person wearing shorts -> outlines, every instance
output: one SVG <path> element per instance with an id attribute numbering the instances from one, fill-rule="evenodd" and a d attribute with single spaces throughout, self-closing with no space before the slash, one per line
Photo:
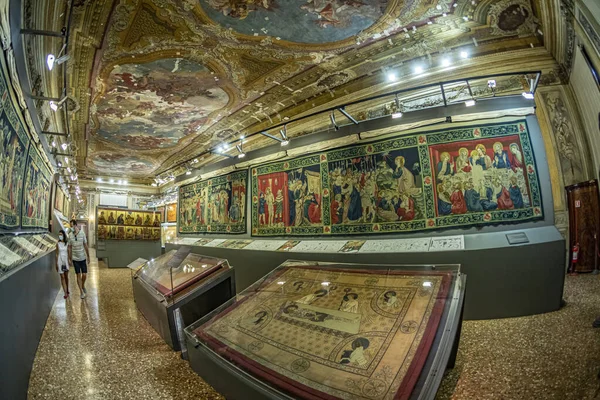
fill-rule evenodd
<path id="1" fill-rule="evenodd" d="M 77 276 L 77 283 L 81 293 L 80 298 L 85 299 L 87 292 L 85 288 L 85 284 L 87 275 L 87 261 L 90 259 L 86 236 L 84 232 L 80 229 L 75 220 L 71 220 L 72 231 L 69 235 L 69 259 L 71 262 Z"/>
<path id="2" fill-rule="evenodd" d="M 68 241 L 66 233 L 62 229 L 59 234 L 59 240 L 57 244 L 56 259 L 55 258 L 56 264 L 56 271 L 60 274 L 62 287 L 64 291 L 64 299 L 67 299 L 70 293 L 69 290 L 69 282 L 68 278 L 69 266 L 68 245 Z"/>

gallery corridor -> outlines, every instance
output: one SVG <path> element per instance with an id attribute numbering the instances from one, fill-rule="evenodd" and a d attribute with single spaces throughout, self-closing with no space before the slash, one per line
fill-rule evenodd
<path id="1" fill-rule="evenodd" d="M 191 369 L 188 363 L 166 345 L 138 311 L 133 299 L 129 269 L 110 269 L 96 259 L 94 250 L 90 249 L 92 258 L 86 286 L 87 298 L 83 300 L 79 298 L 79 292 L 73 271 L 70 272 L 71 297 L 64 301 L 62 290 L 58 294 L 39 345 L 30 380 L 29 399 L 38 399 L 212 399 L 222 398 L 196 374 Z"/>

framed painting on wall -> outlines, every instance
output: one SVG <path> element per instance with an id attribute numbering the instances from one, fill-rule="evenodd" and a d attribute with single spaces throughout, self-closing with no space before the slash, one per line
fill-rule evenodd
<path id="1" fill-rule="evenodd" d="M 229 174 L 208 179 L 180 187 L 179 192 L 179 233 L 246 233 L 246 194 L 247 170 L 241 170 Z"/>
<path id="2" fill-rule="evenodd" d="M 61 186 L 55 185 L 55 199 L 54 208 L 64 214 L 64 193 L 60 187 Z"/>
<path id="3" fill-rule="evenodd" d="M 396 137 L 305 156 L 252 168 L 252 236 L 379 234 L 521 222 L 543 219 L 542 198 L 526 120 L 512 122 L 460 127 L 424 133 Z"/>
<path id="4" fill-rule="evenodd" d="M 177 222 L 177 203 L 173 203 L 173 204 L 166 205 L 166 222 L 170 223 L 175 222 Z"/>
<path id="5" fill-rule="evenodd" d="M 27 160 L 22 211 L 22 226 L 30 228 L 42 228 L 47 229 L 49 222 L 49 209 L 50 205 L 49 200 L 51 188 L 51 173 L 46 164 L 41 157 L 37 149 L 31 144 L 29 151 Z"/>
<path id="6" fill-rule="evenodd" d="M 18 114 L 14 105 L 16 101 L 9 86 L 8 71 L 3 59 L 0 63 L 0 144 L 0 167 L 3 178 L 0 182 L 0 228 L 9 229 L 15 229 L 21 226 L 22 211 L 23 187 L 28 150 L 30 141 L 23 123 Z"/>

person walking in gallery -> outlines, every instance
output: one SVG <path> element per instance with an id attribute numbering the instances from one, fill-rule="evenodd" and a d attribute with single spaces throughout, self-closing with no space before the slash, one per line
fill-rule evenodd
<path id="1" fill-rule="evenodd" d="M 77 275 L 77 281 L 81 294 L 80 296 L 83 300 L 86 296 L 85 284 L 87 276 L 87 261 L 90 259 L 86 236 L 77 224 L 76 220 L 71 220 L 71 225 L 73 229 L 69 236 L 68 257 L 72 264 Z"/>
<path id="2" fill-rule="evenodd" d="M 56 263 L 55 267 L 61 278 L 61 283 L 64 293 L 63 299 L 67 299 L 70 293 L 69 290 L 69 281 L 68 279 L 69 265 L 68 244 L 67 235 L 64 230 L 60 230 L 59 235 L 59 240 L 56 246 L 57 248 L 55 259 Z"/>

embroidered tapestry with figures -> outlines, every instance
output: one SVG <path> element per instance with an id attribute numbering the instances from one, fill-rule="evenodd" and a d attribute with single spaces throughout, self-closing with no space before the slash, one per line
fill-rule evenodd
<path id="1" fill-rule="evenodd" d="M 25 182 L 23 198 L 22 217 L 22 227 L 37 228 L 42 228 L 47 229 L 49 224 L 50 195 L 52 175 L 46 164 L 41 157 L 38 151 L 32 144 L 29 149 L 25 173 Z"/>
<path id="2" fill-rule="evenodd" d="M 541 194 L 532 147 L 526 122 L 520 121 L 463 127 L 403 136 L 314 154 L 252 168 L 252 234 L 256 236 L 375 234 L 530 221 L 543 218 Z"/>
<path id="3" fill-rule="evenodd" d="M 224 175 L 201 181 L 180 187 L 179 192 L 179 221 L 178 225 L 179 233 L 246 233 L 246 193 L 247 169 Z"/>
<path id="4" fill-rule="evenodd" d="M 15 108 L 16 101 L 11 94 L 9 87 L 9 74 L 4 63 L 0 62 L 1 66 L 0 81 L 0 169 L 2 176 L 0 183 L 0 227 L 10 229 L 20 228 L 21 222 L 21 215 L 23 186 L 28 147 L 30 141 L 24 125 L 18 116 L 18 112 Z"/>

